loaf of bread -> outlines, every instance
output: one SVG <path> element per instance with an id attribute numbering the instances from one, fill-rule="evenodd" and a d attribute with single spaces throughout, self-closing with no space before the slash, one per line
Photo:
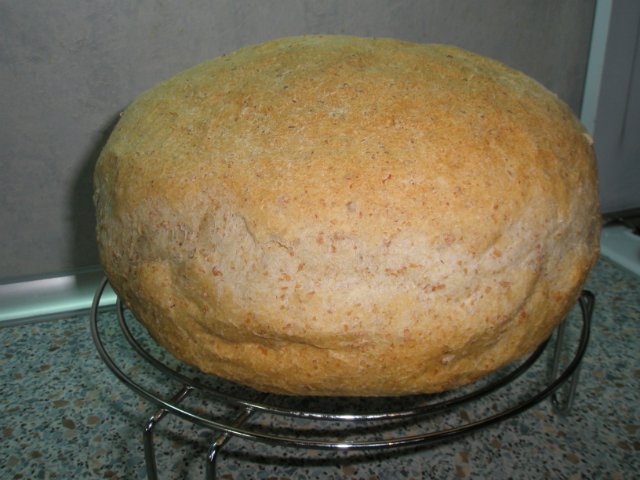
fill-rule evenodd
<path id="1" fill-rule="evenodd" d="M 115 291 L 157 341 L 178 358 L 209 373 L 265 391 L 298 395 L 397 395 L 436 392 L 466 384 L 525 355 L 546 339 L 572 307 L 597 256 L 600 223 L 593 143 L 567 106 L 534 80 L 495 61 L 449 46 L 342 36 L 307 36 L 280 39 L 238 50 L 185 71 L 142 94 L 126 110 L 100 156 L 95 172 L 97 235 L 102 265 Z"/>

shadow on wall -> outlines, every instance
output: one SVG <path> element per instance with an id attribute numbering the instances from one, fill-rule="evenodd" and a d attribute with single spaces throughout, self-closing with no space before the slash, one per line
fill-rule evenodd
<path id="1" fill-rule="evenodd" d="M 119 113 L 111 117 L 100 131 L 92 145 L 86 153 L 78 171 L 68 198 L 71 219 L 70 223 L 72 231 L 69 237 L 71 239 L 69 257 L 74 269 L 94 269 L 99 267 L 99 260 L 95 233 L 96 225 L 96 220 L 93 202 L 93 175 L 96 163 L 103 148 L 120 117 Z"/>

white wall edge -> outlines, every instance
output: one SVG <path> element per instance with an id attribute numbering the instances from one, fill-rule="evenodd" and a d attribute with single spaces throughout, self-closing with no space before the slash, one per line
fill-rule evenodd
<path id="1" fill-rule="evenodd" d="M 594 134 L 605 59 L 613 1 L 614 0 L 597 0 L 594 18 L 589 57 L 586 74 L 582 105 L 581 106 L 581 121 L 586 128 L 592 135 Z"/>

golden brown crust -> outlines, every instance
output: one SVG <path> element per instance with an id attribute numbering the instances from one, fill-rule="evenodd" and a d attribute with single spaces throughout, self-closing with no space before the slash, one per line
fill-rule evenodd
<path id="1" fill-rule="evenodd" d="M 393 395 L 438 391 L 464 384 L 527 353 L 545 339 L 570 308 L 598 254 L 599 220 L 594 156 L 590 143 L 567 106 L 530 78 L 496 62 L 453 47 L 338 36 L 290 37 L 246 48 L 195 67 L 145 92 L 127 109 L 99 159 L 94 179 L 101 261 L 114 288 L 157 340 L 176 356 L 204 370 L 270 392 L 325 395 Z"/>

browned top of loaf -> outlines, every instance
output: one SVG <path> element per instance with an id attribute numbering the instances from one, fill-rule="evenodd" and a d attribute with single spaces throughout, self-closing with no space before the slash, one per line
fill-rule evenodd
<path id="1" fill-rule="evenodd" d="M 560 191 L 565 180 L 545 173 L 558 171 L 558 161 L 567 163 L 560 171 L 568 177 L 585 174 L 584 168 L 576 168 L 571 162 L 582 158 L 574 149 L 589 150 L 590 146 L 567 107 L 531 78 L 493 61 L 450 46 L 413 44 L 384 39 L 360 40 L 349 37 L 312 37 L 274 41 L 263 46 L 249 47 L 184 72 L 139 98 L 117 129 L 135 134 L 119 136 L 113 150 L 133 150 L 146 161 L 134 165 L 142 175 L 128 180 L 127 187 L 143 197 L 145 191 L 162 191 L 169 201 L 180 202 L 209 181 L 219 183 L 237 201 L 255 236 L 261 240 L 277 235 L 282 242 L 294 241 L 311 222 L 325 224 L 346 236 L 353 229 L 377 239 L 380 231 L 393 238 L 400 230 L 418 230 L 433 243 L 463 242 L 469 251 L 484 251 L 537 193 L 553 190 L 558 218 L 567 217 L 568 191 Z M 154 175 L 155 183 L 150 185 L 144 172 L 172 168 L 168 176 Z M 150 110 L 157 115 L 153 123 L 144 121 Z M 494 209 L 496 213 L 490 220 L 485 216 Z"/>
<path id="2" fill-rule="evenodd" d="M 416 44 L 387 39 L 312 36 L 281 39 L 241 50 L 187 70 L 139 97 L 121 119 L 96 169 L 100 245 L 103 262 L 115 286 L 141 312 L 154 310 L 141 294 L 159 277 L 159 262 L 177 284 L 188 278 L 180 295 L 189 300 L 195 324 L 230 342 L 215 351 L 229 351 L 226 365 L 233 370 L 232 348 L 244 351 L 237 357 L 252 358 L 251 349 L 268 348 L 271 356 L 233 376 L 249 383 L 269 361 L 280 374 L 266 373 L 254 382 L 259 388 L 296 391 L 297 376 L 289 386 L 280 365 L 287 362 L 285 351 L 295 345 L 301 368 L 318 368 L 312 379 L 326 374 L 313 358 L 326 352 L 328 363 L 372 344 L 369 358 L 355 356 L 344 364 L 373 364 L 386 343 L 394 347 L 390 362 L 445 365 L 456 347 L 473 360 L 502 332 L 513 330 L 482 365 L 498 365 L 538 343 L 566 311 L 597 254 L 597 201 L 594 159 L 590 140 L 566 105 L 532 79 L 501 64 L 451 46 Z M 443 378 L 392 386 L 396 374 L 390 371 L 388 385 L 374 386 L 364 393 L 406 392 L 435 389 L 457 382 L 476 366 L 461 361 L 454 380 Z M 359 394 L 356 371 L 353 379 L 333 380 L 329 374 L 316 391 Z M 227 240 L 208 246 L 204 223 L 208 214 L 224 227 Z M 193 361 L 206 355 L 175 339 L 174 348 Z M 221 301 L 214 307 L 196 296 L 212 287 Z M 169 344 L 176 333 L 167 325 L 163 343 Z M 540 317 L 540 324 L 523 325 L 526 316 Z"/>

